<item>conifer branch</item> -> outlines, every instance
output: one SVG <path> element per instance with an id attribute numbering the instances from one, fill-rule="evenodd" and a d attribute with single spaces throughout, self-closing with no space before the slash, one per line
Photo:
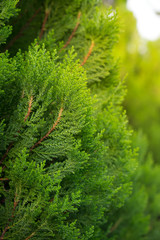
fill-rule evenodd
<path id="1" fill-rule="evenodd" d="M 8 223 L 7 225 L 3 231 L 1 237 L 0 235 L 0 240 L 4 240 L 4 238 L 3 238 L 5 234 L 9 228 L 8 224 L 9 225 Z"/>
<path id="2" fill-rule="evenodd" d="M 110 231 L 110 233 L 111 233 L 116 230 L 119 225 L 122 221 L 124 219 L 121 218 L 119 219 L 118 220 L 112 227 Z"/>
<path id="3" fill-rule="evenodd" d="M 39 226 L 35 231 L 26 238 L 24 239 L 27 240 L 28 240 L 35 235 L 38 230 L 44 225 L 45 225 L 45 222 Z"/>
<path id="4" fill-rule="evenodd" d="M 1 237 L 0 235 L 0 240 L 4 240 L 4 236 L 6 232 L 7 232 L 10 227 L 9 228 L 9 224 L 14 217 L 14 214 L 17 206 L 19 202 L 19 200 L 17 200 L 18 196 L 16 192 L 14 200 L 14 206 L 12 212 L 11 218 L 9 219 L 7 224 L 3 231 Z"/>
<path id="5" fill-rule="evenodd" d="M 19 202 L 18 197 L 17 193 L 16 195 L 15 193 L 14 204 L 14 205 L 11 218 L 14 218 L 14 214 L 17 206 Z"/>
<path id="6" fill-rule="evenodd" d="M 32 95 L 29 102 L 28 111 L 24 119 L 25 122 L 29 116 L 31 112 L 31 108 L 33 99 L 33 97 Z"/>
<path id="7" fill-rule="evenodd" d="M 53 125 L 51 129 L 47 132 L 47 134 L 40 139 L 36 144 L 33 144 L 35 145 L 31 147 L 30 150 L 31 151 L 40 144 L 43 140 L 47 138 L 56 127 L 59 122 L 60 121 L 63 110 L 63 108 L 61 108 L 59 112 L 59 113 L 58 117 L 56 121 Z"/>
<path id="8" fill-rule="evenodd" d="M 18 39 L 22 36 L 23 32 L 28 28 L 30 24 L 33 20 L 38 14 L 41 10 L 41 6 L 33 15 L 27 22 L 20 30 L 18 34 L 12 39 L 6 47 L 5 50 L 9 49 L 14 43 Z"/>
<path id="9" fill-rule="evenodd" d="M 77 18 L 78 21 L 77 22 L 75 27 L 72 32 L 67 41 L 60 51 L 61 53 L 62 49 L 63 49 L 67 47 L 75 34 L 75 33 L 77 30 L 79 26 L 80 22 L 79 19 L 80 21 L 81 12 L 79 12 Z"/>
<path id="10" fill-rule="evenodd" d="M 46 23 L 49 15 L 50 14 L 50 10 L 48 8 L 45 13 L 45 16 L 42 24 L 41 31 L 39 35 L 39 36 L 40 41 L 42 37 L 44 32 Z"/>
<path id="11" fill-rule="evenodd" d="M 27 240 L 28 240 L 35 235 L 35 232 L 34 232 L 26 238 L 24 239 Z"/>
<path id="12" fill-rule="evenodd" d="M 91 45 L 87 54 L 84 58 L 83 63 L 82 61 L 81 66 L 83 66 L 86 62 L 91 54 L 94 46 L 95 45 L 93 39 Z"/>

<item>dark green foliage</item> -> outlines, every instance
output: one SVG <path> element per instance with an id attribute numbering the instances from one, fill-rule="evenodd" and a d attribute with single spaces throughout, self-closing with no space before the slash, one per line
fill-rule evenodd
<path id="1" fill-rule="evenodd" d="M 131 193 L 132 189 L 132 178 L 136 168 L 135 154 L 131 147 L 130 132 L 127 126 L 127 120 L 121 105 L 124 93 L 123 83 L 119 80 L 118 65 L 112 55 L 112 48 L 117 40 L 118 26 L 116 13 L 103 7 L 100 1 L 80 1 L 48 1 L 44 2 L 32 1 L 34 11 L 38 4 L 43 10 L 40 16 L 49 14 L 45 28 L 37 29 L 38 24 L 34 29 L 37 39 L 25 53 L 19 52 L 11 59 L 7 53 L 1 53 L 2 60 L 5 64 L 1 67 L 0 71 L 3 105 L 0 109 L 2 122 L 0 130 L 1 137 L 1 158 L 0 162 L 2 169 L 0 196 L 1 203 L 0 214 L 1 239 L 19 240 L 26 239 L 45 240 L 49 239 L 84 240 L 90 239 L 94 240 L 115 239 L 112 230 L 116 217 L 117 210 L 123 206 Z M 78 12 L 80 24 L 68 45 L 64 47 L 77 23 Z M 31 40 L 30 35 L 26 33 L 22 50 L 26 49 Z M 13 55 L 17 50 L 15 43 L 8 49 Z M 22 20 L 26 21 L 26 15 L 22 13 Z M 19 38 L 16 44 L 21 46 Z M 40 24 L 44 23 L 43 17 Z"/>
<path id="2" fill-rule="evenodd" d="M 37 39 L 37 30 L 38 32 L 41 26 L 41 20 L 43 16 L 43 14 L 42 10 L 44 6 L 43 5 L 43 1 L 39 0 L 40 1 L 26 1 L 20 0 L 17 6 L 20 10 L 18 15 L 17 18 L 12 18 L 9 23 L 11 24 L 13 29 L 11 34 L 7 40 L 6 46 L 2 46 L 4 47 L 0 49 L 2 50 L 0 51 L 9 50 L 11 56 L 14 56 L 19 49 L 23 51 L 27 50 L 29 45 L 32 41 L 33 42 L 36 37 Z"/>

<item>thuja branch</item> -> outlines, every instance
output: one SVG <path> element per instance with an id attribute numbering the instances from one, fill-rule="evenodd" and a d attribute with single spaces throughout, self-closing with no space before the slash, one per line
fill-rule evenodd
<path id="1" fill-rule="evenodd" d="M 50 10 L 48 8 L 45 13 L 45 16 L 42 24 L 41 31 L 39 35 L 39 36 L 40 41 L 42 37 L 44 32 L 46 23 L 49 15 L 50 14 Z"/>
<path id="2" fill-rule="evenodd" d="M 14 208 L 13 209 L 11 218 L 14 218 L 14 214 L 17 206 L 19 202 L 19 198 L 17 194 L 15 194 L 14 203 Z"/>
<path id="3" fill-rule="evenodd" d="M 0 240 L 4 240 L 4 236 L 6 232 L 7 232 L 10 227 L 9 226 L 10 221 L 11 222 L 14 217 L 14 214 L 17 206 L 19 202 L 17 193 L 16 192 L 14 199 L 14 204 L 11 217 L 8 221 L 8 222 L 2 233 L 1 237 L 0 235 Z"/>
<path id="4" fill-rule="evenodd" d="M 35 232 L 34 232 L 26 238 L 24 239 L 27 240 L 28 240 L 35 235 Z"/>
<path id="5" fill-rule="evenodd" d="M 83 62 L 81 64 L 82 67 L 86 62 L 91 54 L 94 46 L 95 45 L 93 39 L 92 42 L 90 46 L 89 50 L 87 54 L 84 58 Z"/>
<path id="6" fill-rule="evenodd" d="M 26 238 L 24 239 L 27 240 L 28 240 L 33 237 L 40 228 L 42 228 L 43 224 L 44 225 L 46 224 L 45 223 L 41 224 L 38 228 L 39 229 L 37 229 Z"/>
<path id="7" fill-rule="evenodd" d="M 8 224 L 9 225 L 8 223 L 7 225 L 3 231 L 1 237 L 0 235 L 0 240 L 4 240 L 4 236 L 7 231 L 9 228 Z"/>
<path id="8" fill-rule="evenodd" d="M 18 34 L 11 40 L 5 49 L 6 50 L 10 48 L 14 43 L 18 39 L 22 36 L 23 32 L 28 28 L 30 24 L 37 15 L 41 10 L 41 6 L 34 14 L 27 22 L 20 30 Z"/>
<path id="9" fill-rule="evenodd" d="M 36 147 L 45 139 L 50 135 L 52 131 L 54 131 L 59 122 L 60 121 L 63 110 L 63 108 L 61 108 L 59 112 L 58 118 L 57 119 L 55 123 L 53 124 L 52 128 L 48 131 L 46 135 L 41 138 L 36 144 L 33 144 L 35 145 L 31 147 L 30 150 L 31 151 Z"/>
<path id="10" fill-rule="evenodd" d="M 29 102 L 28 111 L 24 119 L 25 122 L 29 116 L 31 112 L 31 109 L 33 100 L 33 96 L 32 95 Z"/>
<path id="11" fill-rule="evenodd" d="M 75 27 L 72 32 L 67 41 L 60 51 L 62 51 L 62 49 L 66 48 L 69 44 L 75 34 L 75 33 L 77 30 L 79 26 L 80 22 L 79 19 L 80 21 L 81 12 L 79 12 L 77 18 L 78 21 L 77 22 Z"/>
<path id="12" fill-rule="evenodd" d="M 120 224 L 123 220 L 121 217 L 119 220 L 118 218 L 118 220 L 112 227 L 110 231 L 110 233 L 111 233 L 117 229 Z"/>

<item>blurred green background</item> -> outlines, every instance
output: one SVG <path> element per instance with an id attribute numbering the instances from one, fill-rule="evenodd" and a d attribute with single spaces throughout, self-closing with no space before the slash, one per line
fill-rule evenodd
<path id="1" fill-rule="evenodd" d="M 126 4 L 125 0 L 110 1 L 103 1 L 107 4 L 110 4 L 119 12 L 121 33 L 119 41 L 114 51 L 114 56 L 119 58 L 121 65 L 121 79 L 125 79 L 127 92 L 124 102 L 124 107 L 126 110 L 130 125 L 135 131 L 133 138 L 133 145 L 139 149 L 139 166 L 134 177 L 134 184 L 132 197 L 128 201 L 127 205 L 117 213 L 118 218 L 115 231 L 117 232 L 118 239 L 133 240 L 159 240 L 160 238 L 160 150 L 159 152 L 160 144 L 160 39 L 154 41 L 150 41 L 142 38 L 138 32 L 137 27 L 137 23 L 133 13 L 128 10 Z"/>
<path id="2" fill-rule="evenodd" d="M 132 12 L 129 11 L 126 6 L 126 1 L 122 0 L 118 0 L 116 1 L 112 1 L 114 7 L 118 9 L 121 20 L 120 22 L 121 32 L 119 42 L 116 47 L 114 51 L 114 55 L 120 58 L 121 64 L 121 79 L 125 78 L 126 83 L 127 87 L 127 93 L 124 104 L 130 123 L 135 130 L 141 129 L 147 137 L 149 141 L 149 145 L 148 149 L 152 152 L 153 156 L 155 162 L 160 163 L 160 153 L 159 149 L 160 137 L 160 39 L 153 41 L 146 40 L 142 38 L 138 32 L 136 25 L 136 20 Z"/>

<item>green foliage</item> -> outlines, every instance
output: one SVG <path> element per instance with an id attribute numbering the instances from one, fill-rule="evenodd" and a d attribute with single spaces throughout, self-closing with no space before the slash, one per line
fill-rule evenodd
<path id="1" fill-rule="evenodd" d="M 96 83 L 101 83 L 104 79 L 103 83 L 103 87 L 110 85 L 110 80 L 111 72 L 114 72 L 114 68 L 116 69 L 115 63 L 111 54 L 113 46 L 118 39 L 117 35 L 118 31 L 118 19 L 117 14 L 110 9 L 107 9 L 99 3 L 102 1 L 82 1 L 81 6 L 76 5 L 77 9 L 76 15 L 74 11 L 70 12 L 70 4 L 67 9 L 64 4 L 62 12 L 62 17 L 60 18 L 58 12 L 56 16 L 55 11 L 51 12 L 51 16 L 46 27 L 50 28 L 51 26 L 54 30 L 54 40 L 56 43 L 63 42 L 62 46 L 66 43 L 75 27 L 77 22 L 80 23 L 77 30 L 75 35 L 67 46 L 60 51 L 60 57 L 63 57 L 64 52 L 68 50 L 72 45 L 76 49 L 78 60 L 79 58 L 82 63 L 84 58 L 87 54 L 91 46 L 93 47 L 91 53 L 84 66 L 87 72 L 87 76 L 89 85 Z M 57 9 L 59 9 L 60 2 L 56 1 Z M 80 15 L 77 21 L 77 14 L 78 10 Z M 112 79 L 112 84 L 114 83 L 114 79 Z M 94 70 L 92 67 L 94 64 Z M 64 23 L 62 26 L 62 22 Z"/>
<path id="2" fill-rule="evenodd" d="M 120 135 L 116 146 L 115 143 L 117 131 L 115 133 L 115 140 L 111 138 L 112 133 L 117 130 L 121 132 L 124 127 L 120 125 L 120 131 L 115 123 L 117 121 L 115 116 L 113 128 L 107 129 L 108 133 L 104 133 L 104 137 L 110 136 L 112 142 L 106 144 L 107 148 L 103 143 L 95 128 L 94 118 L 92 116 L 92 107 L 91 98 L 85 82 L 86 78 L 82 68 L 80 68 L 76 61 L 73 62 L 74 56 L 71 51 L 64 59 L 63 62 L 57 62 L 57 57 L 39 46 L 35 45 L 24 55 L 17 54 L 17 62 L 21 62 L 18 72 L 23 91 L 23 95 L 19 99 L 18 105 L 6 127 L 5 140 L 3 144 L 4 152 L 7 145 L 13 144 L 7 157 L 4 161 L 6 168 L 4 177 L 9 179 L 9 191 L 2 190 L 1 195 L 5 200 L 5 206 L 1 206 L 2 229 L 5 229 L 7 222 L 10 217 L 13 226 L 5 235 L 10 239 L 19 239 L 26 237 L 35 232 L 35 238 L 38 239 L 50 238 L 54 236 L 58 239 L 61 235 L 65 239 L 78 239 L 81 235 L 81 239 L 87 239 L 88 232 L 88 228 L 92 229 L 102 218 L 105 212 L 109 212 L 112 207 L 116 208 L 122 206 L 131 189 L 131 184 L 128 180 L 132 169 L 130 169 L 124 157 L 129 151 L 131 155 L 129 158 L 132 159 L 132 154 L 130 147 L 130 141 L 124 148 L 125 152 L 121 149 L 119 145 L 123 144 L 123 137 L 128 134 L 124 132 Z M 55 130 L 40 144 L 34 145 L 40 139 L 52 128 L 53 122 L 55 122 L 61 109 L 63 109 L 62 116 Z M 31 115 L 24 121 L 31 96 L 33 96 L 32 111 Z M 105 163 L 111 159 L 114 144 L 115 159 L 119 156 L 121 163 L 116 159 L 115 163 Z M 124 173 L 117 170 L 111 167 L 109 172 L 107 165 L 116 166 L 120 169 L 124 169 Z M 17 202 L 17 206 L 14 212 L 15 217 L 12 218 L 13 206 Z M 109 125 L 113 122 L 112 115 L 108 123 Z M 122 152 L 122 157 L 118 154 Z"/>

